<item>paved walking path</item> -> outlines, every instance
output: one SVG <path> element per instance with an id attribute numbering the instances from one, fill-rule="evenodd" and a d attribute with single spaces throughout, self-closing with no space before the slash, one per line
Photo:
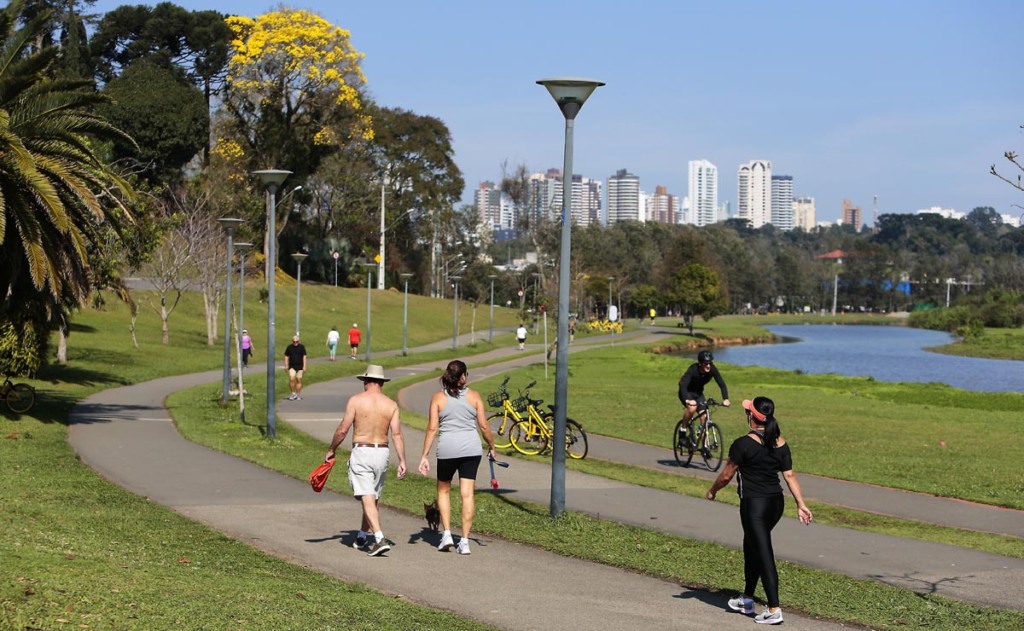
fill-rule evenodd
<path id="1" fill-rule="evenodd" d="M 372 558 L 346 547 L 360 518 L 356 501 L 330 493 L 312 494 L 307 484 L 186 441 L 176 432 L 162 401 L 175 390 L 219 380 L 220 370 L 103 391 L 77 405 L 71 416 L 70 442 L 83 461 L 111 481 L 265 551 L 344 580 L 356 580 L 421 603 L 456 612 L 504 629 L 599 628 L 750 629 L 751 621 L 724 608 L 727 595 L 681 589 L 677 584 L 560 556 L 477 534 L 472 557 L 438 553 L 435 549 L 437 535 L 425 530 L 423 519 L 385 508 L 383 518 L 386 534 L 400 544 L 385 558 Z M 1019 586 L 1024 580 L 1024 561 L 955 548 L 784 520 L 774 532 L 778 557 L 975 603 L 1020 610 Z M 735 507 L 637 487 L 567 471 L 567 508 L 622 522 L 735 545 L 742 538 Z M 346 397 L 360 390 L 359 381 L 349 378 L 306 387 L 301 402 L 279 402 L 279 417 L 305 431 L 328 441 L 336 426 Z M 543 461 L 516 460 L 499 474 L 503 493 L 547 505 L 551 468 Z M 591 437 L 591 457 L 625 461 L 628 443 Z M 800 629 L 832 629 L 840 626 L 787 613 L 787 625 Z M 407 427 L 407 460 L 414 469 L 422 446 L 422 434 Z M 437 382 L 404 390 L 399 400 L 422 412 L 420 397 Z M 516 356 L 512 363 L 538 360 L 536 354 L 497 350 L 472 359 L 479 364 L 506 354 Z M 440 362 L 392 370 L 392 376 L 434 373 Z M 529 586 L 531 607 L 520 607 L 511 595 Z M 494 373 L 509 366 L 473 367 L 474 379 Z M 573 595 L 568 600 L 564 592 L 543 586 L 564 585 Z"/>

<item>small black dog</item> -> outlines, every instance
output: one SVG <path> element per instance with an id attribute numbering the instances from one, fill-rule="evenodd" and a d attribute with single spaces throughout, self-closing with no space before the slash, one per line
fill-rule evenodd
<path id="1" fill-rule="evenodd" d="M 436 500 L 431 503 L 424 503 L 424 516 L 430 529 L 435 532 L 439 532 L 440 520 L 440 514 Z"/>

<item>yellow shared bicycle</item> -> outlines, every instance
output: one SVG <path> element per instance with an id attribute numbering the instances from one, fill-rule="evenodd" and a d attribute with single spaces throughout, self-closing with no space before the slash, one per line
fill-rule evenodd
<path id="1" fill-rule="evenodd" d="M 536 385 L 536 381 L 531 381 L 517 399 L 512 400 L 507 391 L 508 376 L 499 387 L 499 391 L 488 396 L 488 403 L 494 407 L 502 407 L 501 411 L 493 414 L 488 418 L 496 448 L 503 449 L 510 446 L 524 455 L 538 455 L 547 450 L 554 441 L 554 421 L 553 406 L 549 406 L 551 411 L 542 411 L 538 408 L 544 401 L 528 397 L 530 390 Z M 566 419 L 565 449 L 568 456 L 574 459 L 581 459 L 586 457 L 588 450 L 587 436 L 580 423 L 572 419 Z"/>

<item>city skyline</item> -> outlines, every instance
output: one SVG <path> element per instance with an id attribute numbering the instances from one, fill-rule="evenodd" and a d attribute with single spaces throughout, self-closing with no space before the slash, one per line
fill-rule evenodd
<path id="1" fill-rule="evenodd" d="M 864 209 L 868 220 L 876 197 L 879 213 L 912 212 L 937 206 L 967 212 L 977 206 L 993 206 L 1000 214 L 1019 214 L 1024 195 L 988 173 L 991 164 L 1013 168 L 1003 157 L 1005 150 L 1024 152 L 1024 87 L 1015 78 L 1015 58 L 1004 49 L 1024 15 L 1024 3 L 998 0 L 982 4 L 922 0 L 819 3 L 811 0 L 793 0 L 779 6 L 744 1 L 722 5 L 682 2 L 648 2 L 629 9 L 602 0 L 506 5 L 455 0 L 445 3 L 390 2 L 342 5 L 324 0 L 306 0 L 299 5 L 350 31 L 353 44 L 363 54 L 368 93 L 380 104 L 440 118 L 452 131 L 455 159 L 466 181 L 461 203 L 470 205 L 480 181 L 500 181 L 502 164 L 524 164 L 533 173 L 561 165 L 564 122 L 553 101 L 535 80 L 552 76 L 580 76 L 604 81 L 580 113 L 575 126 L 575 172 L 604 180 L 623 168 L 640 177 L 641 188 L 651 194 L 659 185 L 680 196 L 688 195 L 688 161 L 705 159 L 719 167 L 718 199 L 739 205 L 735 168 L 754 159 L 771 160 L 774 172 L 793 176 L 793 196 L 816 198 L 818 221 L 838 221 L 844 198 Z M 275 7 L 234 0 L 183 0 L 179 6 L 256 16 Z M 91 11 L 104 12 L 126 3 L 100 0 Z"/>

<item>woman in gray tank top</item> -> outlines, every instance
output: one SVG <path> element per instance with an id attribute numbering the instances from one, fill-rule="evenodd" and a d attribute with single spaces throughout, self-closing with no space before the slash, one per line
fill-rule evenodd
<path id="1" fill-rule="evenodd" d="M 435 437 L 437 437 L 437 503 L 443 529 L 439 550 L 446 551 L 454 546 L 450 528 L 450 490 L 455 474 L 459 475 L 459 489 L 462 502 L 462 535 L 456 552 L 470 555 L 469 540 L 475 509 L 474 495 L 476 474 L 482 457 L 481 436 L 489 446 L 488 457 L 494 457 L 494 442 L 486 417 L 485 407 L 479 393 L 466 387 L 468 375 L 466 364 L 458 359 L 449 363 L 440 380 L 443 389 L 433 395 L 429 408 L 429 418 L 419 470 L 421 474 L 428 475 L 430 468 L 429 453 Z"/>

